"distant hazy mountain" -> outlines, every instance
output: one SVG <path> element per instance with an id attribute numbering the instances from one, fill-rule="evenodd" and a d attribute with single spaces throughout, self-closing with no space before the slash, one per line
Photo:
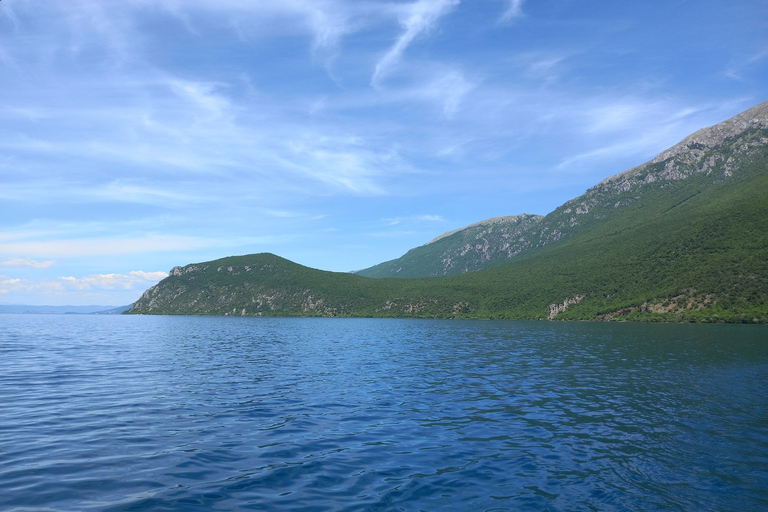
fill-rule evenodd
<path id="1" fill-rule="evenodd" d="M 397 259 L 361 272 L 370 275 L 412 276 L 406 279 L 373 279 L 359 275 L 313 270 L 269 254 L 234 257 L 172 269 L 170 276 L 145 292 L 128 312 L 158 314 L 373 316 L 461 318 L 540 318 L 610 320 L 768 322 L 768 101 L 716 126 L 700 130 L 647 163 L 607 179 L 544 217 L 529 215 L 491 219 L 447 234 Z"/>
<path id="2" fill-rule="evenodd" d="M 0 314 L 6 313 L 25 314 L 119 314 L 129 309 L 130 306 L 115 307 L 113 306 L 44 306 L 20 305 L 0 305 Z"/>

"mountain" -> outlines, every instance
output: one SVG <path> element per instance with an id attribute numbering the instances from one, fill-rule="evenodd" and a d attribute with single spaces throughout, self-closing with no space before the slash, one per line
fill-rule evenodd
<path id="1" fill-rule="evenodd" d="M 357 274 L 368 277 L 397 277 L 401 278 L 451 275 L 473 271 L 503 263 L 532 247 L 536 240 L 533 227 L 541 223 L 543 216 L 523 214 L 518 216 L 498 217 L 479 222 L 466 227 L 443 234 L 424 245 L 410 250 L 402 257 L 356 272 Z"/>
<path id="2" fill-rule="evenodd" d="M 533 215 L 494 218 L 446 233 L 420 247 L 414 248 L 401 257 L 355 272 L 360 275 L 371 277 L 420 277 L 450 275 L 474 271 L 501 264 L 552 243 L 568 239 L 588 229 L 594 224 L 606 222 L 630 208 L 638 201 L 651 201 L 669 187 L 673 187 L 679 191 L 690 190 L 693 195 L 701 186 L 710 185 L 731 177 L 739 170 L 745 151 L 762 144 L 760 130 L 768 125 L 768 101 L 717 125 L 697 131 L 676 145 L 658 155 L 651 161 L 606 179 L 581 196 L 566 203 L 544 217 Z M 708 178 L 702 180 L 687 180 L 702 174 Z M 745 149 L 738 144 L 747 144 Z"/>
<path id="3" fill-rule="evenodd" d="M 269 254 L 242 256 L 173 268 L 170 276 L 145 292 L 128 313 L 355 316 L 682 321 L 768 322 L 768 170 L 768 103 L 764 103 L 716 126 L 700 130 L 647 163 L 607 179 L 544 217 L 528 215 L 491 219 L 441 237 L 399 259 L 399 275 L 431 275 L 448 270 L 456 276 L 384 279 L 310 269 Z"/>
<path id="4" fill-rule="evenodd" d="M 99 311 L 94 312 L 93 314 L 102 315 L 112 315 L 121 314 L 129 310 L 132 306 L 132 304 L 130 305 L 121 306 Z"/>

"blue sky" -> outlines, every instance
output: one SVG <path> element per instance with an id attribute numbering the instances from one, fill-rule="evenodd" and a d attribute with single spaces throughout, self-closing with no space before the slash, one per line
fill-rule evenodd
<path id="1" fill-rule="evenodd" d="M 768 99 L 768 4 L 765 0 L 617 1 L 452 0 L 384 1 L 348 0 L 139 0 L 105 1 L 1 0 L 0 5 L 0 304 L 125 304 L 133 302 L 172 267 L 237 254 L 272 252 L 313 268 L 347 272 L 392 259 L 442 233 L 489 217 L 527 213 L 545 214 L 605 178 L 646 161 L 699 128 L 712 125 Z"/>

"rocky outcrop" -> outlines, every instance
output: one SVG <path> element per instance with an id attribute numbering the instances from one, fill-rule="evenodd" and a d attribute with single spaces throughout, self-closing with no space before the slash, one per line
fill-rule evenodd
<path id="1" fill-rule="evenodd" d="M 549 306 L 548 319 L 551 320 L 555 318 L 559 314 L 565 311 L 572 305 L 578 304 L 580 302 L 585 298 L 582 296 L 578 295 L 574 297 L 564 300 L 563 303 L 557 304 L 552 304 Z"/>

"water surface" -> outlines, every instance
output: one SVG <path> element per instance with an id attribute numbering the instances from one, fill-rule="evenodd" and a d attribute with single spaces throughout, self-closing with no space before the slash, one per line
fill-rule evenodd
<path id="1" fill-rule="evenodd" d="M 552 510 L 662 510 L 755 511 L 768 509 L 768 328 L 761 326 L 657 325 L 533 322 L 32 315 L 0 315 L 0 510 Z"/>

